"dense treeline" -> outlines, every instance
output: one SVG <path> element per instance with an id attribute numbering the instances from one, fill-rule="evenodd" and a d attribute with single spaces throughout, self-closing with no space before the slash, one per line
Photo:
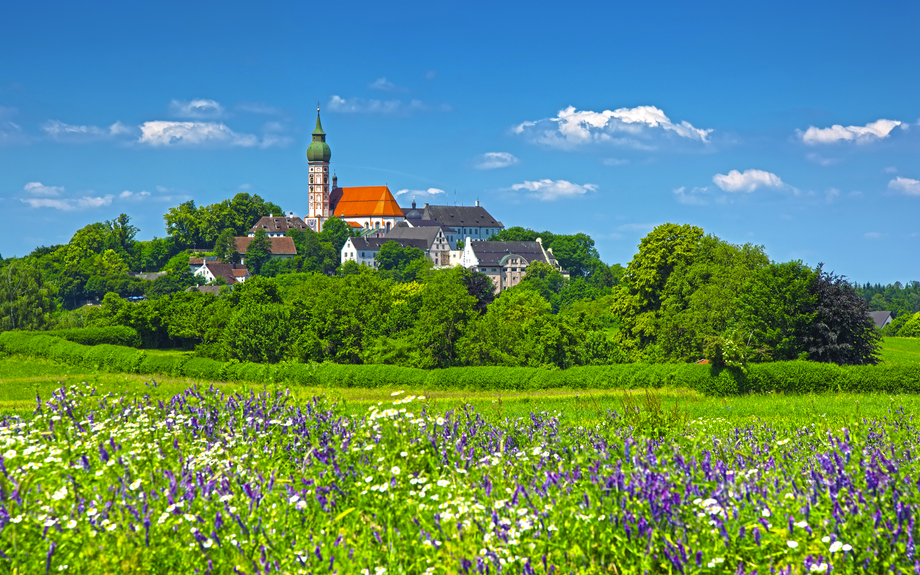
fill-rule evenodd
<path id="1" fill-rule="evenodd" d="M 621 322 L 620 343 L 628 350 L 649 361 L 685 361 L 704 356 L 718 365 L 741 368 L 748 362 L 802 359 L 843 364 L 876 364 L 879 334 L 868 314 L 868 307 L 853 287 L 842 278 L 824 271 L 820 265 L 812 270 L 801 262 L 771 263 L 761 246 L 729 244 L 692 225 L 665 224 L 657 227 L 640 242 L 639 250 L 628 266 L 614 300 L 614 312 Z"/>
<path id="2" fill-rule="evenodd" d="M 704 358 L 719 366 L 743 371 L 752 363 L 799 359 L 842 364 L 876 363 L 878 334 L 867 315 L 867 301 L 903 302 L 902 312 L 888 332 L 920 336 L 920 314 L 908 314 L 919 285 L 855 288 L 834 274 L 796 262 L 771 262 L 761 246 L 729 244 L 690 225 L 664 224 L 641 240 L 638 252 L 627 267 L 603 264 L 591 238 L 585 234 L 563 235 L 513 226 L 490 239 L 513 241 L 540 239 L 571 275 L 567 278 L 546 264 L 531 264 L 521 284 L 496 296 L 486 275 L 461 269 L 437 270 L 420 250 L 387 243 L 379 253 L 377 271 L 351 262 L 339 266 L 339 252 L 352 231 L 343 220 L 329 219 L 322 233 L 290 231 L 299 254 L 290 260 L 270 259 L 259 236 L 251 243 L 246 263 L 257 276 L 217 295 L 183 291 L 198 281 L 189 274 L 188 258 L 203 247 L 225 262 L 240 259 L 232 238 L 244 234 L 258 218 L 281 209 L 257 196 L 238 194 L 231 200 L 198 208 L 191 201 L 169 210 L 164 217 L 170 237 L 137 242 L 137 229 L 126 215 L 80 229 L 67 245 L 38 248 L 29 257 L 0 261 L 0 331 L 122 326 L 136 330 L 144 347 L 195 349 L 200 357 L 223 361 L 379 364 L 427 368 L 465 366 L 525 366 L 557 369 L 632 362 L 694 362 Z M 69 311 L 91 298 L 102 298 L 102 306 Z M 128 274 L 161 271 L 153 282 Z"/>

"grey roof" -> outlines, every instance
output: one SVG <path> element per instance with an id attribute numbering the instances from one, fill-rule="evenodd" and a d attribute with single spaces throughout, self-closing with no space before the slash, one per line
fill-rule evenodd
<path id="1" fill-rule="evenodd" d="M 444 206 L 426 205 L 422 220 L 433 220 L 439 223 L 453 228 L 472 227 L 487 227 L 504 228 L 503 224 L 495 219 L 481 206 Z"/>
<path id="2" fill-rule="evenodd" d="M 511 255 L 518 256 L 526 260 L 528 264 L 537 261 L 549 263 L 545 258 L 541 244 L 535 241 L 510 241 L 506 242 L 492 241 L 471 241 L 470 245 L 481 266 L 495 266 L 502 265 L 502 260 L 507 256 Z"/>
<path id="3" fill-rule="evenodd" d="M 392 238 L 388 237 L 380 238 L 370 238 L 354 237 L 350 240 L 357 250 L 379 251 L 380 247 L 387 242 L 394 241 L 405 247 L 414 247 L 428 252 L 429 246 L 427 241 L 423 239 L 401 238 Z"/>
<path id="4" fill-rule="evenodd" d="M 869 313 L 873 320 L 877 328 L 882 328 L 889 320 L 891 316 L 891 311 L 871 311 Z"/>
<path id="5" fill-rule="evenodd" d="M 143 273 L 127 272 L 129 276 L 138 278 L 144 280 L 152 281 L 156 279 L 161 276 L 165 275 L 168 272 Z"/>
<path id="6" fill-rule="evenodd" d="M 396 227 L 411 227 L 415 228 L 420 227 L 439 227 L 446 233 L 457 233 L 457 230 L 433 220 L 415 219 L 417 220 L 409 220 L 397 222 Z"/>
<path id="7" fill-rule="evenodd" d="M 426 249 L 430 249 L 441 231 L 441 226 L 410 227 L 406 226 L 396 226 L 387 233 L 386 239 L 420 239 L 425 241 L 427 245 Z"/>
<path id="8" fill-rule="evenodd" d="M 279 233 L 284 234 L 290 229 L 295 229 L 303 231 L 308 229 L 304 221 L 299 217 L 275 217 L 263 216 L 248 232 L 253 234 L 260 229 L 265 229 L 266 233 Z"/>
<path id="9" fill-rule="evenodd" d="M 222 286 L 213 285 L 209 286 L 205 285 L 203 286 L 193 286 L 186 289 L 185 291 L 189 292 L 194 291 L 198 291 L 202 293 L 210 293 L 214 295 L 219 295 Z"/>

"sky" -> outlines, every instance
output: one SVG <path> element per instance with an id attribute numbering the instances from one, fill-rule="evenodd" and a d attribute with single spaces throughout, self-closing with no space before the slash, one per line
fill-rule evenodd
<path id="1" fill-rule="evenodd" d="M 185 200 L 207 205 L 248 191 L 302 216 L 307 205 L 307 149 L 319 106 L 339 186 L 387 185 L 401 203 L 480 204 L 506 225 L 592 236 L 604 262 L 629 264 L 642 237 L 660 223 L 692 224 L 731 243 L 762 245 L 774 261 L 802 260 L 862 283 L 920 280 L 920 48 L 911 29 L 920 17 L 920 4 L 908 2 L 635 2 L 631 3 L 485 2 L 84 2 L 0 1 L 0 248 L 3 257 L 26 255 L 37 246 L 66 243 L 80 227 L 126 213 L 140 229 L 139 240 L 166 236 L 162 214 Z"/>

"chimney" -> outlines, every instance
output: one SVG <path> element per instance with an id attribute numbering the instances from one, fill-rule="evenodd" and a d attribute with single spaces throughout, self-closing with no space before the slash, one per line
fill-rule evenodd
<path id="1" fill-rule="evenodd" d="M 428 208 L 429 206 L 428 202 L 427 204 L 426 202 L 424 205 L 424 208 Z"/>
<path id="2" fill-rule="evenodd" d="M 273 213 L 270 213 L 269 217 L 272 218 L 273 218 Z"/>
<path id="3" fill-rule="evenodd" d="M 475 202 L 475 206 L 478 207 L 480 206 L 480 203 L 478 199 Z"/>
<path id="4" fill-rule="evenodd" d="M 542 246 L 542 241 L 540 237 L 537 237 L 535 241 Z"/>

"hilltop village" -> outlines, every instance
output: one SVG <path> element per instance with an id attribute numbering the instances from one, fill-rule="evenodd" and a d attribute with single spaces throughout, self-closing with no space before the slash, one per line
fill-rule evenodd
<path id="1" fill-rule="evenodd" d="M 291 259 L 298 255 L 295 243 L 288 233 L 293 230 L 322 233 L 327 222 L 334 218 L 345 222 L 352 232 L 338 254 L 340 263 L 352 262 L 377 269 L 382 247 L 391 242 L 403 247 L 421 250 L 437 268 L 461 266 L 488 275 L 496 293 L 519 284 L 530 264 L 542 262 L 569 278 L 550 248 L 544 248 L 541 238 L 530 241 L 492 241 L 488 239 L 505 229 L 503 223 L 492 216 L 477 200 L 473 206 L 431 205 L 417 206 L 414 198 L 408 207 L 400 207 L 387 185 L 340 187 L 335 172 L 330 172 L 331 151 L 317 109 L 317 120 L 307 152 L 308 168 L 307 216 L 303 218 L 290 214 L 270 214 L 255 221 L 246 236 L 233 238 L 233 251 L 239 255 L 239 263 L 222 263 L 218 257 L 191 258 L 189 264 L 192 273 L 210 283 L 221 277 L 229 286 L 244 281 L 251 276 L 246 266 L 246 255 L 258 236 L 270 259 Z"/>

